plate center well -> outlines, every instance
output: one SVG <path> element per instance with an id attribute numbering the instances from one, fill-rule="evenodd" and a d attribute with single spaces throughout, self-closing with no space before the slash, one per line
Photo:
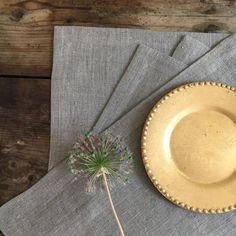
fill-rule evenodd
<path id="1" fill-rule="evenodd" d="M 231 176 L 236 171 L 236 125 L 230 117 L 220 111 L 212 110 L 202 110 L 197 112 L 191 113 L 181 119 L 175 126 L 171 134 L 170 141 L 170 148 L 171 156 L 177 167 L 184 176 L 194 182 L 205 184 L 210 184 L 224 180 Z"/>

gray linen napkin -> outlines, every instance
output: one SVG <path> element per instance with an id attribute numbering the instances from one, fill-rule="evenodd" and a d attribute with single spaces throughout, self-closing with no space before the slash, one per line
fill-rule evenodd
<path id="1" fill-rule="evenodd" d="M 156 49 L 161 53 L 169 55 L 173 52 L 177 44 L 186 33 L 166 33 L 145 30 L 133 29 L 95 28 L 91 27 L 55 27 L 54 34 L 54 51 L 52 81 L 51 106 L 51 143 L 50 152 L 49 169 L 62 160 L 76 138 L 78 133 L 84 132 L 91 128 L 95 123 L 118 82 L 126 68 L 136 48 L 140 44 Z M 202 42 L 209 47 L 212 47 L 227 36 L 227 34 L 216 34 L 188 33 L 188 35 Z"/>
<path id="2" fill-rule="evenodd" d="M 115 225 L 108 208 L 104 208 L 107 204 L 102 192 L 98 192 L 95 196 L 90 196 L 83 192 L 81 188 L 83 184 L 81 179 L 73 181 L 73 177 L 66 172 L 63 162 L 60 165 L 53 169 L 45 177 L 29 190 L 24 193 L 5 205 L 0 210 L 0 225 L 4 232 L 20 235 L 36 235 L 53 235 L 115 235 L 114 231 Z M 134 174 L 129 185 L 124 188 L 118 187 L 113 193 L 114 200 L 119 214 L 124 224 L 127 235 L 156 235 L 157 233 L 168 235 L 184 234 L 197 235 L 200 233 L 207 235 L 233 235 L 235 228 L 235 223 L 231 217 L 234 213 L 219 216 L 197 215 L 186 211 L 167 203 L 149 183 L 145 176 L 144 171 L 138 175 Z M 125 123 L 117 122 L 111 127 L 113 132 L 125 134 L 129 143 L 128 132 L 123 128 L 128 127 L 131 115 L 138 106 L 137 106 L 123 118 Z M 140 120 L 147 114 L 140 113 Z M 135 174 L 140 169 L 136 167 Z M 215 66 L 220 68 L 220 63 Z M 28 205 L 25 205 L 26 198 Z M 232 45 L 227 45 L 234 49 Z M 204 70 L 208 69 L 205 65 Z M 151 96 L 151 102 L 154 102 Z"/>
<path id="3" fill-rule="evenodd" d="M 84 201 L 90 197 L 83 193 L 83 189 L 84 181 L 76 187 L 80 187 L 80 192 L 77 192 L 80 203 L 74 205 L 73 201 L 70 197 L 66 197 L 68 202 L 69 203 L 66 207 L 65 205 L 62 192 L 67 196 L 68 193 L 74 195 L 69 191 L 75 191 L 73 185 L 73 180 L 69 174 L 65 172 L 66 169 L 63 162 L 60 166 L 56 167 L 57 171 L 52 170 L 46 177 L 35 186 L 26 192 L 16 198 L 3 207 L 5 210 L 3 214 L 8 223 L 5 229 L 3 222 L 3 229 L 5 234 L 10 235 L 15 235 L 13 234 L 22 235 L 26 234 L 29 235 L 34 235 L 36 231 L 38 235 L 51 234 L 53 235 L 59 233 L 62 235 L 73 235 L 70 230 L 76 234 L 76 226 L 72 226 L 69 229 L 68 221 L 76 211 L 76 214 L 83 214 L 83 209 L 79 209 L 81 205 L 85 205 Z M 176 71 L 174 64 L 177 68 L 180 63 L 179 63 L 172 58 L 162 53 L 158 53 L 154 50 L 143 46 L 143 50 L 139 51 L 142 53 L 150 52 L 153 57 L 151 58 L 156 60 L 154 56 L 160 55 L 165 58 L 167 66 L 172 63 L 174 71 Z M 89 217 L 93 217 L 94 213 L 88 210 L 93 206 L 90 199 L 88 206 L 84 207 L 84 211 L 92 213 Z M 90 230 L 92 235 L 95 235 L 95 231 L 92 233 L 92 227 L 83 231 L 80 228 L 79 235 L 87 234 Z M 11 221 L 7 218 L 14 212 L 15 218 L 10 217 Z M 31 223 L 38 220 L 41 224 L 39 225 Z M 24 200 L 23 199 L 27 200 L 27 205 L 23 204 Z M 59 209 L 60 204 L 62 204 L 63 209 Z M 55 203 L 50 200 L 56 198 Z M 43 192 L 39 195 L 38 189 Z M 111 213 L 106 208 L 107 214 Z M 80 219 L 78 223 L 83 225 Z M 50 219 L 50 226 L 47 225 Z M 71 212 L 72 214 L 68 214 L 65 212 Z M 48 180 L 52 183 L 47 184 Z M 113 225 L 115 222 L 109 222 Z M 64 224 L 60 225 L 63 220 Z M 74 210 L 70 208 L 74 206 Z M 60 212 L 64 215 L 58 214 Z M 104 204 L 103 207 L 107 208 Z M 36 195 L 34 198 L 34 192 Z M 7 210 L 8 214 L 5 214 Z M 31 200 L 27 199 L 30 197 Z M 23 206 L 24 209 L 20 208 Z"/>
<path id="4" fill-rule="evenodd" d="M 210 48 L 199 41 L 188 36 L 185 36 L 180 42 L 174 52 L 172 58 L 151 48 L 141 45 L 139 45 L 127 69 L 115 89 L 95 125 L 93 129 L 96 133 L 98 127 L 102 127 L 104 129 L 111 125 L 117 119 L 127 112 L 154 91 L 170 80 L 184 69 L 190 64 L 208 51 Z M 180 61 L 183 56 L 184 62 Z"/>

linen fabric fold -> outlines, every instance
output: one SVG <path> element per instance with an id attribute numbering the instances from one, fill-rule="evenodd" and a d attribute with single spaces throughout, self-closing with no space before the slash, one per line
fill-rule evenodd
<path id="1" fill-rule="evenodd" d="M 111 131 L 116 135 L 120 134 L 124 137 L 136 156 L 134 173 L 131 178 L 131 182 L 126 187 L 118 186 L 112 193 L 115 204 L 127 235 L 155 235 L 159 234 L 170 235 L 200 235 L 234 235 L 236 225 L 234 220 L 235 212 L 221 215 L 199 215 L 179 208 L 166 201 L 154 188 L 146 176 L 142 166 L 139 151 L 139 141 L 142 125 L 149 110 L 163 94 L 179 84 L 183 78 L 183 83 L 198 80 L 205 80 L 210 74 L 210 80 L 221 68 L 231 70 L 225 82 L 234 85 L 235 81 L 231 78 L 235 75 L 233 64 L 230 60 L 235 60 L 236 48 L 233 44 L 235 37 L 231 36 L 203 57 L 159 88 L 110 126 Z M 61 162 L 34 186 L 0 208 L 0 229 L 7 235 L 106 235 L 115 235 L 114 229 L 116 228 L 106 199 L 102 191 L 98 191 L 95 195 L 89 195 L 83 191 L 86 180 L 80 178 L 76 180 L 73 176 L 66 171 L 65 163 Z M 60 113 L 71 112 L 75 120 L 75 101 L 78 95 L 78 91 L 74 92 L 75 87 L 63 81 L 61 90 L 73 90 L 71 101 L 67 98 L 67 103 L 59 103 L 57 108 L 61 110 L 55 114 L 60 116 L 54 119 L 54 132 L 60 129 L 60 119 L 64 118 Z M 229 61 L 226 55 L 220 61 L 216 59 L 225 47 L 230 55 Z M 91 119 L 87 127 L 91 128 L 102 109 L 101 107 Z M 216 63 L 214 71 L 207 63 L 209 59 Z M 71 124 L 79 133 L 81 128 L 72 123 Z M 66 135 L 55 143 L 63 145 L 63 139 Z M 128 62 L 134 55 L 135 47 L 133 52 L 127 58 Z M 203 70 L 199 76 L 195 74 L 199 68 Z M 115 85 L 110 90 L 109 98 L 116 87 Z M 93 32 L 90 28 L 87 32 L 90 37 Z M 103 127 L 97 127 L 99 131 L 103 132 Z M 191 75 L 193 69 L 193 75 L 187 80 L 186 76 Z M 62 150 L 67 150 L 66 143 Z M 173 46 L 168 49 L 173 52 Z M 68 105 L 65 111 L 63 105 Z M 221 40 L 223 36 L 216 36 Z M 235 52 L 230 54 L 231 49 Z M 82 121 L 86 123 L 86 118 Z M 70 118 L 67 122 L 71 122 Z"/>
<path id="2" fill-rule="evenodd" d="M 99 117 L 93 129 L 96 133 L 100 129 L 104 129 L 108 127 L 116 120 L 132 108 L 149 95 L 171 79 L 183 70 L 190 64 L 209 50 L 210 48 L 199 41 L 188 36 L 185 36 L 180 42 L 174 51 L 172 57 L 166 55 L 144 45 L 139 45 L 127 69 L 114 90 L 102 113 Z M 184 62 L 179 59 L 183 56 Z"/>

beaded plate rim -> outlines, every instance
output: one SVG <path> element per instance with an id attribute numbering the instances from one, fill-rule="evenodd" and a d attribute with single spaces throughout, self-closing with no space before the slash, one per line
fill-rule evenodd
<path id="1" fill-rule="evenodd" d="M 183 208 L 194 212 L 211 214 L 222 213 L 228 212 L 236 209 L 236 202 L 232 205 L 220 208 L 213 209 L 213 208 L 208 209 L 204 208 L 197 208 L 193 206 L 180 201 L 174 197 L 169 194 L 161 185 L 156 179 L 156 178 L 152 173 L 149 167 L 148 157 L 146 155 L 146 147 L 145 149 L 146 144 L 145 141 L 148 134 L 148 128 L 153 116 L 160 107 L 167 99 L 180 92 L 186 89 L 187 89 L 199 86 L 215 86 L 227 89 L 236 93 L 236 88 L 232 86 L 222 83 L 215 82 L 209 81 L 201 81 L 199 82 L 195 82 L 184 84 L 174 89 L 162 97 L 154 106 L 149 113 L 144 124 L 143 131 L 142 129 L 141 144 L 141 154 L 144 166 L 147 174 L 152 183 L 163 196 L 176 205 Z"/>

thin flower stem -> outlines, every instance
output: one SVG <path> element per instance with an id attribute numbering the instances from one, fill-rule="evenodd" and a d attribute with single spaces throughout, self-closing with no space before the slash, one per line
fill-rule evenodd
<path id="1" fill-rule="evenodd" d="M 116 221 L 117 225 L 119 229 L 120 233 L 121 236 L 125 236 L 123 229 L 117 214 L 113 203 L 110 191 L 108 184 L 107 178 L 105 173 L 101 174 L 103 175 L 103 179 L 105 187 L 109 200 L 110 205 L 112 209 L 112 212 Z"/>

